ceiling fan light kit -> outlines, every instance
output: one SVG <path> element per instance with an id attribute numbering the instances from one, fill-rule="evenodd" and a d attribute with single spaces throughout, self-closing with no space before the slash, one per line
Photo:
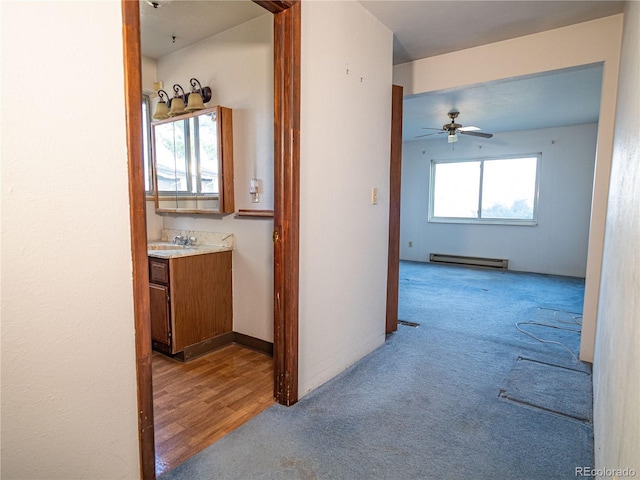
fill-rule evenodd
<path id="1" fill-rule="evenodd" d="M 469 135 L 484 138 L 492 138 L 493 134 L 481 132 L 479 127 L 473 126 L 468 126 L 464 127 L 460 124 L 456 123 L 455 120 L 459 115 L 459 111 L 450 111 L 448 115 L 452 122 L 443 125 L 442 129 L 423 127 L 423 129 L 433 130 L 437 130 L 436 132 L 417 136 L 414 138 L 428 137 L 426 136 L 436 135 L 444 133 L 448 133 L 448 143 L 454 143 L 458 141 L 458 137 L 457 134 Z"/>

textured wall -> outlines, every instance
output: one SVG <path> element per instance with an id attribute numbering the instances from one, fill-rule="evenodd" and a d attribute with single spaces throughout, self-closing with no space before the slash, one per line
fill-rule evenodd
<path id="1" fill-rule="evenodd" d="M 596 468 L 633 468 L 636 476 L 640 475 L 640 344 L 640 95 L 640 2 L 628 2 L 626 6 L 615 134 L 601 286 L 594 367 L 594 420 Z"/>
<path id="2" fill-rule="evenodd" d="M 389 171 L 392 59 L 392 33 L 356 2 L 302 2 L 301 127 L 300 274 L 300 327 L 299 392 L 300 396 L 323 383 L 384 342 L 385 321 L 389 199 Z M 371 190 L 378 187 L 379 205 L 371 205 Z"/>
<path id="3" fill-rule="evenodd" d="M 139 476 L 138 441 L 126 137 L 125 128 L 122 26 L 119 2 L 2 2 L 2 434 L 2 479 L 133 479 Z"/>

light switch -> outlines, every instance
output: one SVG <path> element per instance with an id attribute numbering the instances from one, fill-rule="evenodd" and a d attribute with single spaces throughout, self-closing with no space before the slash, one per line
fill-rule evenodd
<path id="1" fill-rule="evenodd" d="M 373 187 L 371 190 L 371 204 L 373 205 L 377 205 L 378 201 L 378 191 L 376 187 Z"/>
<path id="2" fill-rule="evenodd" d="M 250 187 L 249 192 L 251 196 L 252 202 L 253 203 L 259 203 L 260 201 L 260 192 L 259 181 L 257 178 L 254 178 L 250 179 Z"/>

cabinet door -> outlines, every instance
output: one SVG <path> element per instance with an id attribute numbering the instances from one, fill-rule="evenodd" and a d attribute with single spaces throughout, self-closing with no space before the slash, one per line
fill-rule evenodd
<path id="1" fill-rule="evenodd" d="M 170 313 L 169 306 L 169 289 L 165 286 L 154 284 L 150 284 L 150 306 L 151 328 L 151 334 L 152 340 L 159 342 L 166 345 L 170 348 L 171 342 Z"/>
<path id="2" fill-rule="evenodd" d="M 174 352 L 180 352 L 186 347 L 232 331 L 233 323 L 232 268 L 232 251 L 226 251 L 215 253 L 180 257 L 171 259 L 170 270 L 171 306 L 173 317 L 172 345 Z"/>

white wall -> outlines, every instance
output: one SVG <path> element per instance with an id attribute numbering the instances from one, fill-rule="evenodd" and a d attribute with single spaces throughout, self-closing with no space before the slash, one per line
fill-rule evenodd
<path id="1" fill-rule="evenodd" d="M 329 379 L 384 342 L 388 235 L 390 134 L 392 70 L 392 33 L 356 2 L 302 2 L 301 133 L 299 370 L 299 397 Z M 379 204 L 371 205 L 371 187 L 378 187 Z"/>
<path id="2" fill-rule="evenodd" d="M 600 62 L 604 64 L 594 183 L 587 263 L 587 272 L 580 358 L 592 363 L 604 235 L 605 219 L 613 140 L 621 32 L 623 16 L 619 14 L 614 16 L 500 42 L 394 66 L 394 84 L 404 85 L 404 95 L 415 94 L 446 89 Z"/>
<path id="3" fill-rule="evenodd" d="M 194 77 L 212 89 L 212 99 L 207 105 L 220 105 L 233 109 L 235 209 L 273 209 L 273 16 L 265 11 L 265 15 L 160 59 L 156 61 L 157 79 L 163 81 L 165 89 L 172 96 L 172 84 L 177 83 L 186 89 L 190 78 Z M 171 214 L 155 215 L 153 202 L 147 202 L 148 234 L 149 239 L 158 239 L 162 228 L 234 233 L 237 249 L 233 252 L 234 331 L 272 342 L 273 338 L 273 249 L 271 237 L 273 229 L 273 219 L 239 219 L 230 214 L 224 217 L 205 215 L 190 216 Z M 248 192 L 250 179 L 255 176 L 260 179 L 262 188 L 260 203 L 254 204 Z"/>
<path id="4" fill-rule="evenodd" d="M 594 367 L 594 427 L 596 468 L 631 468 L 640 476 L 640 348 L 640 204 L 640 63 L 640 2 L 628 2 L 626 6 L 618 101 L 606 232 L 599 306 Z"/>
<path id="5" fill-rule="evenodd" d="M 150 95 L 155 93 L 155 87 L 154 83 L 157 77 L 156 68 L 156 61 L 153 59 L 148 57 L 142 56 L 141 59 L 141 67 L 142 85 L 143 93 Z M 172 93 L 170 90 L 166 93 Z"/>
<path id="6" fill-rule="evenodd" d="M 597 123 L 570 127 L 498 133 L 490 140 L 463 137 L 453 147 L 442 138 L 426 141 L 404 142 L 403 147 L 401 230 L 401 259 L 428 262 L 430 253 L 439 253 L 508 259 L 511 270 L 584 277 L 586 273 L 587 248 L 597 133 Z M 457 224 L 428 222 L 429 181 L 431 160 L 480 158 L 495 155 L 533 154 L 542 153 L 539 183 L 538 226 Z M 413 247 L 407 246 L 411 240 Z"/>
<path id="7" fill-rule="evenodd" d="M 2 479 L 138 479 L 139 463 L 127 163 L 125 124 L 121 10 L 119 2 L 2 2 L 2 123 L 1 130 L 2 164 Z M 45 112 L 30 101 L 33 92 L 50 111 Z"/>

